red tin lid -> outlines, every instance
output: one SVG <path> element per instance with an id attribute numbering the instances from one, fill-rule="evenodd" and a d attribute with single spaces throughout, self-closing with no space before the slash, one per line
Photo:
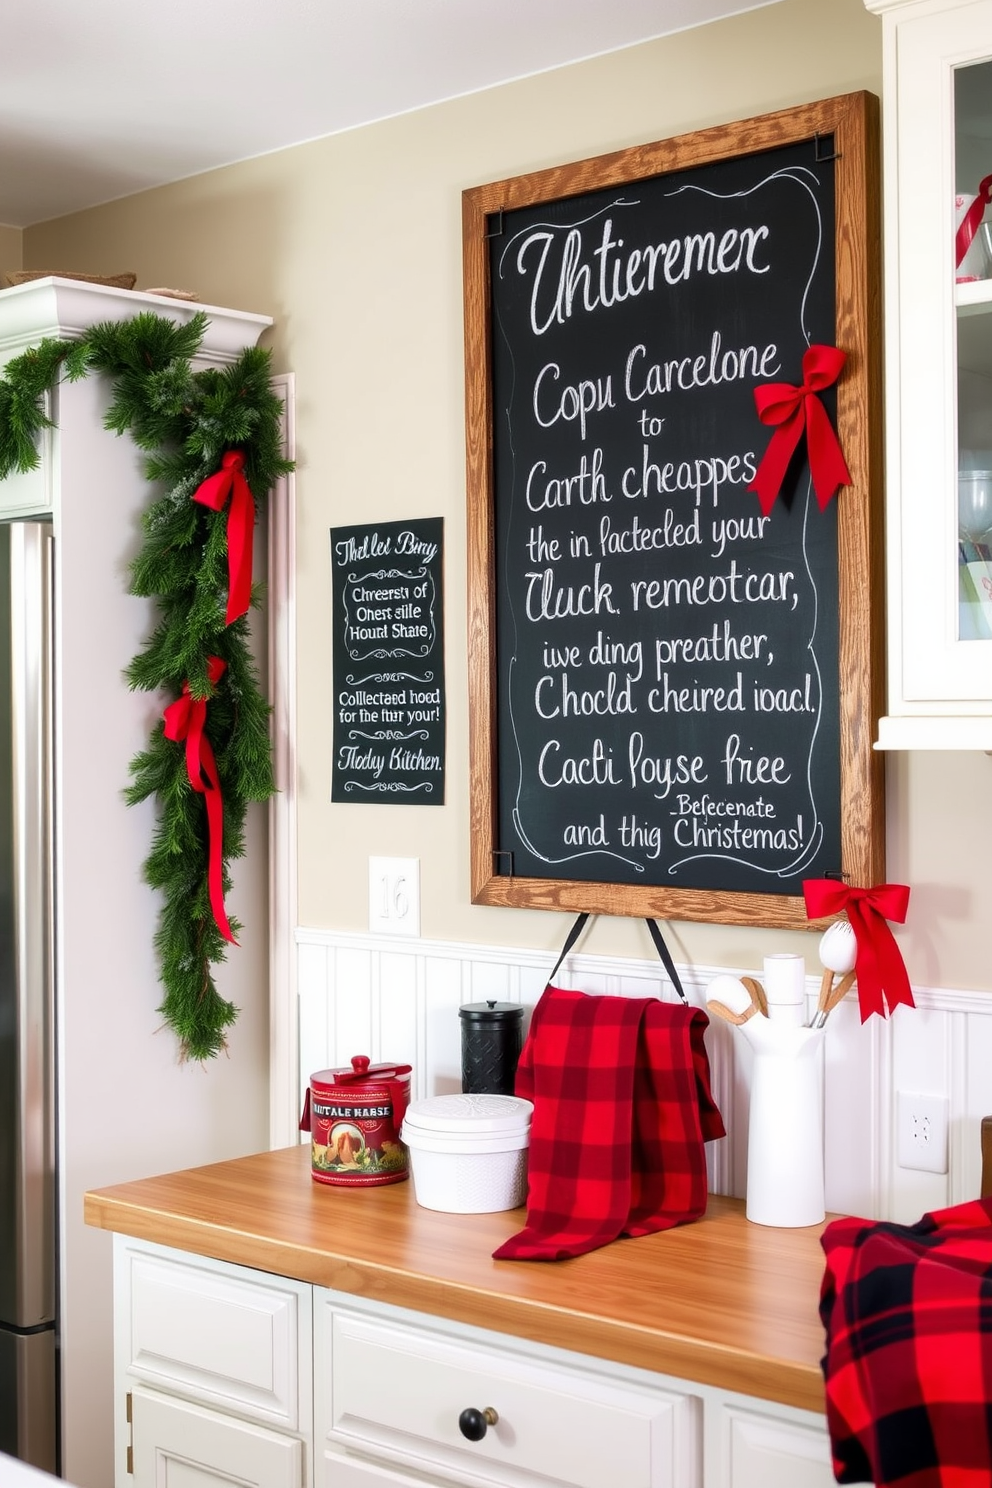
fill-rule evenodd
<path id="1" fill-rule="evenodd" d="M 408 1064 L 371 1064 L 368 1056 L 353 1056 L 350 1068 L 322 1070 L 311 1075 L 305 1094 L 304 1107 L 299 1129 L 308 1132 L 311 1128 L 311 1096 L 324 1100 L 337 1098 L 360 1103 L 364 1099 L 380 1099 L 386 1091 L 394 1103 L 394 1116 L 397 1132 L 409 1101 L 409 1076 L 413 1067 Z"/>
<path id="2" fill-rule="evenodd" d="M 357 1093 L 354 1087 L 379 1085 L 401 1079 L 412 1072 L 412 1066 L 408 1064 L 384 1063 L 372 1065 L 368 1056 L 354 1056 L 348 1068 L 322 1070 L 311 1075 L 310 1082 L 314 1091 L 324 1094 L 339 1086 L 347 1085 L 351 1094 Z"/>

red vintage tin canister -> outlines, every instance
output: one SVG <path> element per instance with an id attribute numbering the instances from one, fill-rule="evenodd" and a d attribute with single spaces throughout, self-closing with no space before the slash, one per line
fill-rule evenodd
<path id="1" fill-rule="evenodd" d="M 354 1056 L 348 1069 L 330 1069 L 311 1074 L 299 1129 L 311 1132 L 311 1170 L 314 1181 L 351 1186 L 369 1186 L 396 1182 L 408 1178 L 408 1153 L 398 1136 L 409 1100 L 411 1065 L 371 1064 L 367 1056 Z"/>

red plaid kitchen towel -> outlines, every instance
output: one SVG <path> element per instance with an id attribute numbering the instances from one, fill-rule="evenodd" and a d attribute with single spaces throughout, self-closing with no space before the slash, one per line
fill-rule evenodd
<path id="1" fill-rule="evenodd" d="M 819 1308 L 828 1339 L 823 1366 L 835 1478 L 841 1483 L 871 1482 L 903 1488 L 988 1488 L 992 1481 L 992 1200 L 980 1200 L 928 1214 L 912 1227 L 845 1217 L 828 1225 L 821 1239 L 827 1260 Z"/>
<path id="2" fill-rule="evenodd" d="M 499 1259 L 559 1259 L 581 1254 L 625 1235 L 640 1236 L 697 1218 L 705 1211 L 707 1191 L 703 1142 L 726 1134 L 711 1092 L 703 1032 L 709 1021 L 704 1012 L 652 998 L 595 997 L 548 986 L 536 1009 L 518 1068 L 515 1093 L 534 1102 L 529 1152 L 527 1225 L 493 1253 Z"/>

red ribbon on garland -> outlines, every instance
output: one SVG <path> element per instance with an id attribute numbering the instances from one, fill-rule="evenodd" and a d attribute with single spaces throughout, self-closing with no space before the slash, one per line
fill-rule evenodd
<path id="1" fill-rule="evenodd" d="M 992 175 L 988 175 L 981 181 L 976 195 L 957 230 L 955 240 L 956 268 L 960 266 L 973 240 L 982 221 L 987 206 L 992 203 Z"/>
<path id="2" fill-rule="evenodd" d="M 910 892 L 908 885 L 885 884 L 869 888 L 855 888 L 831 879 L 817 879 L 802 882 L 809 919 L 819 919 L 845 911 L 854 931 L 857 945 L 856 972 L 862 1023 L 874 1012 L 883 1016 L 899 1003 L 915 1006 L 903 958 L 887 921 L 905 922 Z"/>
<path id="3" fill-rule="evenodd" d="M 187 773 L 193 790 L 204 795 L 207 814 L 209 839 L 208 884 L 210 903 L 214 919 L 223 938 L 230 943 L 237 944 L 230 928 L 224 905 L 222 855 L 223 829 L 223 803 L 219 778 L 212 748 L 204 731 L 206 719 L 207 700 L 191 697 L 189 682 L 185 680 L 181 696 L 164 710 L 164 736 L 175 742 L 185 741 Z M 226 663 L 215 655 L 208 658 L 207 671 L 210 685 L 215 687 L 226 668 Z"/>
<path id="4" fill-rule="evenodd" d="M 243 473 L 245 462 L 244 455 L 239 451 L 228 451 L 223 456 L 221 469 L 204 480 L 193 494 L 193 499 L 219 512 L 230 495 L 227 526 L 229 590 L 225 621 L 226 626 L 248 612 L 251 597 L 252 551 L 255 510 L 252 494 Z"/>
<path id="5" fill-rule="evenodd" d="M 802 363 L 803 381 L 799 386 L 783 383 L 771 383 L 755 388 L 754 395 L 759 418 L 764 425 L 774 426 L 774 432 L 749 489 L 757 492 L 763 514 L 768 516 L 778 496 L 791 458 L 805 429 L 810 471 L 820 510 L 824 510 L 840 485 L 851 484 L 851 478 L 836 434 L 818 394 L 837 381 L 846 360 L 846 354 L 837 348 L 823 345 L 811 345 L 804 354 Z"/>

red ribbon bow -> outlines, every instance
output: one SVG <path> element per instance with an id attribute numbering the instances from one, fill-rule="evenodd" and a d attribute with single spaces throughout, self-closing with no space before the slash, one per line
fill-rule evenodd
<path id="1" fill-rule="evenodd" d="M 757 491 L 763 515 L 769 514 L 779 493 L 790 461 L 805 427 L 810 471 L 820 510 L 824 510 L 840 485 L 851 484 L 851 478 L 836 434 L 818 394 L 837 381 L 846 360 L 846 354 L 838 348 L 812 344 L 803 355 L 803 382 L 798 387 L 787 383 L 771 383 L 755 388 L 754 395 L 759 418 L 764 425 L 777 426 L 748 490 Z"/>
<path id="2" fill-rule="evenodd" d="M 887 920 L 904 923 L 908 907 L 910 887 L 898 884 L 885 884 L 869 888 L 849 887 L 832 879 L 804 880 L 803 887 L 808 917 L 817 919 L 846 912 L 855 934 L 857 947 L 856 972 L 862 1023 L 874 1012 L 883 1016 L 899 1003 L 915 1006 L 905 965 Z"/>
<path id="3" fill-rule="evenodd" d="M 206 718 L 207 700 L 191 697 L 189 682 L 185 680 L 181 696 L 164 710 L 164 735 L 175 743 L 185 740 L 187 772 L 192 789 L 205 796 L 209 838 L 208 886 L 212 913 L 220 933 L 229 943 L 237 944 L 230 927 L 224 906 L 222 856 L 223 826 L 223 803 L 219 778 L 211 745 L 204 731 Z M 215 655 L 208 658 L 207 672 L 210 685 L 215 687 L 226 668 L 226 663 Z"/>
<path id="4" fill-rule="evenodd" d="M 992 175 L 988 175 L 981 181 L 976 195 L 957 230 L 955 240 L 956 268 L 960 266 L 975 236 L 983 218 L 987 205 L 992 204 Z"/>
<path id="5" fill-rule="evenodd" d="M 230 495 L 227 528 L 229 590 L 225 621 L 226 626 L 248 612 L 251 596 L 252 550 L 255 509 L 252 494 L 243 473 L 245 461 L 243 453 L 229 450 L 223 456 L 221 469 L 204 480 L 193 494 L 193 499 L 219 512 Z"/>

